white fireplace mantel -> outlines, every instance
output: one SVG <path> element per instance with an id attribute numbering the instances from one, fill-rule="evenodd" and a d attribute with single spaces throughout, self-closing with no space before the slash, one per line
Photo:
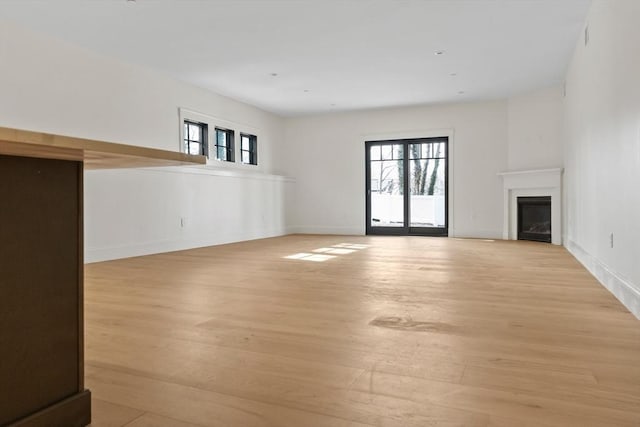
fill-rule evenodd
<path id="1" fill-rule="evenodd" d="M 504 207 L 503 238 L 507 240 L 517 240 L 517 197 L 536 197 L 551 196 L 551 221 L 552 243 L 556 245 L 562 245 L 562 211 L 561 206 L 562 202 L 561 193 L 563 168 L 510 171 L 498 173 L 503 178 L 504 190 Z"/>

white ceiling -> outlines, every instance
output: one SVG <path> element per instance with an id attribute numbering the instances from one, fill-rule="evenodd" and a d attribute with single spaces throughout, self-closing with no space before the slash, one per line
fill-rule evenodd
<path id="1" fill-rule="evenodd" d="M 0 17 L 110 56 L 156 69 L 182 80 L 278 114 L 287 116 L 322 112 L 501 98 L 539 88 L 561 83 L 572 52 L 583 27 L 590 0 L 139 0 L 2 0 L 0 4 Z"/>

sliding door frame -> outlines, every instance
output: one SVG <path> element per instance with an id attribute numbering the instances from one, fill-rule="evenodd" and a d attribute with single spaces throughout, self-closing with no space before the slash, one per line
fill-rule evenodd
<path id="1" fill-rule="evenodd" d="M 437 236 L 447 237 L 449 229 L 449 172 L 450 160 L 449 156 L 450 138 L 446 136 L 434 137 L 411 138 L 365 141 L 365 192 L 366 206 L 365 213 L 366 235 L 404 235 Z M 409 145 L 419 143 L 444 143 L 445 151 L 445 167 L 444 176 L 445 176 L 444 227 L 410 227 L 410 201 L 411 197 L 409 183 L 410 158 L 409 151 Z M 403 195 L 404 225 L 400 227 L 384 226 L 372 226 L 371 215 L 371 152 L 370 148 L 373 146 L 381 146 L 401 143 L 403 147 L 403 187 L 405 191 Z"/>

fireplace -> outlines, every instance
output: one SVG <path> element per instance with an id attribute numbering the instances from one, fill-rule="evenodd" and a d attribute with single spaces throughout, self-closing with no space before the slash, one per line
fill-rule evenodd
<path id="1" fill-rule="evenodd" d="M 503 179 L 504 191 L 503 207 L 504 211 L 503 228 L 503 239 L 519 240 L 519 225 L 522 221 L 518 217 L 519 207 L 518 199 L 530 197 L 551 199 L 550 207 L 551 213 L 551 244 L 562 245 L 562 195 L 561 191 L 563 168 L 553 168 L 551 169 L 541 169 L 499 172 Z M 541 237 L 539 233 L 535 233 L 533 237 Z"/>
<path id="2" fill-rule="evenodd" d="M 518 240 L 527 240 L 545 242 L 551 243 L 552 239 L 551 228 L 551 196 L 543 197 L 517 197 L 518 213 L 517 220 Z"/>

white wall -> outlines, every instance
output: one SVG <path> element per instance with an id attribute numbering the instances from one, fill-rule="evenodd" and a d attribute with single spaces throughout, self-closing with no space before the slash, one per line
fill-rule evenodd
<path id="1" fill-rule="evenodd" d="M 0 126 L 55 133 L 171 150 L 179 149 L 179 107 L 200 112 L 233 125 L 236 130 L 250 129 L 259 135 L 259 167 L 238 166 L 224 176 L 214 170 L 180 174 L 175 170 L 131 170 L 93 171 L 85 173 L 86 258 L 90 261 L 284 234 L 285 230 L 284 208 L 287 180 L 274 175 L 273 156 L 283 135 L 283 121 L 279 117 L 134 65 L 122 63 L 3 22 L 0 30 Z M 180 217 L 186 218 L 185 228 L 180 226 Z"/>
<path id="2" fill-rule="evenodd" d="M 586 47 L 583 39 L 579 41 L 567 75 L 567 94 L 565 102 L 566 130 L 565 175 L 567 206 L 567 248 L 639 318 L 640 314 L 640 59 L 639 51 L 640 41 L 640 2 L 636 0 L 594 0 L 588 18 L 589 42 Z M 614 237 L 613 248 L 610 241 L 611 232 Z"/>
<path id="3" fill-rule="evenodd" d="M 90 260 L 110 259 L 254 239 L 285 234 L 286 230 L 284 204 L 287 181 L 281 177 L 270 175 L 225 174 L 189 168 L 170 168 L 170 172 L 165 169 L 137 169 L 125 172 L 114 170 L 86 174 L 85 190 L 85 240 L 89 246 L 93 242 L 100 242 L 87 247 Z"/>
<path id="4" fill-rule="evenodd" d="M 563 165 L 563 99 L 562 88 L 552 87 L 509 98 L 508 103 L 508 169 L 512 171 L 540 169 L 559 167 Z"/>
<path id="5" fill-rule="evenodd" d="M 333 114 L 287 119 L 285 125 L 286 149 L 280 159 L 279 168 L 296 178 L 295 196 L 289 205 L 291 232 L 365 234 L 365 141 L 411 137 L 450 136 L 451 178 L 450 182 L 451 202 L 450 235 L 459 236 L 500 238 L 502 234 L 502 183 L 497 173 L 507 168 L 507 101 L 444 105 L 432 107 L 416 107 Z"/>

